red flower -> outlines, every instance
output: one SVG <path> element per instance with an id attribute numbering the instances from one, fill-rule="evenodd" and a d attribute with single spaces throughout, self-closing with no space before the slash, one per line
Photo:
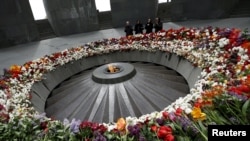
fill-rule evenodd
<path id="1" fill-rule="evenodd" d="M 168 134 L 172 134 L 172 128 L 169 126 L 161 126 L 158 131 L 157 134 L 158 137 L 162 139 L 164 139 Z"/>
<path id="2" fill-rule="evenodd" d="M 1 113 L 0 114 L 0 122 L 7 123 L 9 120 L 10 119 L 9 114 Z"/>
<path id="3" fill-rule="evenodd" d="M 41 129 L 45 130 L 47 128 L 48 122 L 41 122 L 40 125 Z"/>
<path id="4" fill-rule="evenodd" d="M 82 128 L 82 129 L 87 127 L 91 127 L 91 122 L 85 121 L 84 121 L 80 124 L 80 128 Z"/>
<path id="5" fill-rule="evenodd" d="M 148 116 L 144 122 L 144 124 L 148 124 L 148 123 L 150 120 L 148 118 Z"/>
<path id="6" fill-rule="evenodd" d="M 177 108 L 175 114 L 175 115 L 180 116 L 181 116 L 183 110 L 181 108 Z"/>
<path id="7" fill-rule="evenodd" d="M 232 31 L 229 37 L 230 43 L 234 45 L 235 45 L 236 41 L 237 40 L 239 36 L 241 31 L 238 29 L 232 29 Z"/>
<path id="8" fill-rule="evenodd" d="M 0 111 L 3 110 L 5 110 L 4 106 L 1 104 L 0 105 Z"/>
<path id="9" fill-rule="evenodd" d="M 200 108 L 201 107 L 201 103 L 197 102 L 195 102 L 194 105 L 194 107 Z"/>
<path id="10" fill-rule="evenodd" d="M 100 125 L 98 128 L 99 132 L 102 134 L 107 131 L 107 129 L 104 125 Z"/>
<path id="11" fill-rule="evenodd" d="M 197 98 L 195 104 L 194 102 L 194 107 L 200 108 L 202 106 L 203 102 L 203 100 L 201 98 Z"/>
<path id="12" fill-rule="evenodd" d="M 240 85 L 239 88 L 239 90 L 246 93 L 250 92 L 250 88 L 246 85 Z"/>
<path id="13" fill-rule="evenodd" d="M 171 134 L 169 134 L 165 136 L 164 141 L 174 141 L 174 136 Z"/>
<path id="14" fill-rule="evenodd" d="M 168 119 L 168 112 L 164 111 L 162 114 L 162 115 L 164 119 Z"/>
<path id="15" fill-rule="evenodd" d="M 151 128 L 152 133 L 153 132 L 157 132 L 158 128 L 156 125 L 152 125 Z"/>
<path id="16" fill-rule="evenodd" d="M 246 42 L 243 42 L 242 46 L 241 44 L 242 48 L 247 49 L 247 52 L 249 56 L 250 54 L 250 42 L 248 41 L 244 41 Z"/>

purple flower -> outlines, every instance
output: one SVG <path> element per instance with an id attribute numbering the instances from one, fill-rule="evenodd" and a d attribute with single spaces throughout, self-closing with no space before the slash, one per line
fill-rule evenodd
<path id="1" fill-rule="evenodd" d="M 146 141 L 145 137 L 141 136 L 139 137 L 139 141 Z"/>
<path id="2" fill-rule="evenodd" d="M 169 119 L 173 121 L 176 119 L 175 113 L 174 112 L 170 112 L 172 113 L 169 113 Z"/>
<path id="3" fill-rule="evenodd" d="M 185 117 L 179 117 L 178 119 L 183 129 L 183 130 L 187 131 L 190 130 L 194 135 L 200 132 L 198 130 L 192 123 L 191 120 Z"/>
<path id="4" fill-rule="evenodd" d="M 74 133 L 78 133 L 79 131 L 79 127 L 81 123 L 81 121 L 80 120 L 76 120 L 74 118 L 70 124 L 70 131 Z"/>
<path id="5" fill-rule="evenodd" d="M 69 125 L 70 123 L 68 119 L 64 119 L 63 124 L 65 126 Z"/>
<path id="6" fill-rule="evenodd" d="M 231 35 L 232 30 L 228 28 L 224 30 L 219 32 L 218 35 L 222 36 L 223 37 L 229 37 L 230 33 Z"/>
<path id="7" fill-rule="evenodd" d="M 35 117 L 34 118 L 40 121 L 41 122 L 45 121 L 46 115 L 46 113 L 42 113 L 38 115 L 33 116 Z"/>
<path id="8" fill-rule="evenodd" d="M 229 90 L 228 94 L 233 96 L 240 100 L 241 101 L 245 102 L 246 101 L 248 100 L 248 97 L 244 95 L 240 95 L 234 92 L 230 91 Z"/>
<path id="9" fill-rule="evenodd" d="M 102 135 L 98 132 L 97 134 L 96 132 L 96 138 L 92 141 L 106 141 L 107 139 Z"/>
<path id="10" fill-rule="evenodd" d="M 161 118 L 157 118 L 156 121 L 161 127 L 164 123 L 164 120 Z"/>
<path id="11" fill-rule="evenodd" d="M 140 130 L 140 129 L 138 125 L 134 125 L 134 126 L 129 125 L 127 128 L 130 134 L 130 135 L 135 136 L 139 136 Z"/>

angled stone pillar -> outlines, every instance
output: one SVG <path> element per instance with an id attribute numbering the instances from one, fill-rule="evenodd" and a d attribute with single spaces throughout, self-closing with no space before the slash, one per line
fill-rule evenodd
<path id="1" fill-rule="evenodd" d="M 57 36 L 67 35 L 71 34 L 87 32 L 91 31 L 98 30 L 98 19 L 97 12 L 94 0 L 43 0 L 46 11 L 47 16 L 49 21 Z"/>
<path id="2" fill-rule="evenodd" d="M 7 47 L 29 42 L 37 40 L 39 40 L 39 35 L 35 21 L 28 0 L 1 0 L 0 9 L 0 20 L 1 18 L 0 25 L 0 48 L 3 47 Z"/>
<path id="3" fill-rule="evenodd" d="M 158 6 L 158 0 L 110 0 L 111 6 L 112 17 L 112 21 L 113 27 L 121 27 L 125 26 L 125 22 L 129 19 L 130 23 L 134 25 L 137 19 L 141 20 L 144 25 L 146 23 L 148 18 L 150 18 L 154 21 L 155 18 L 157 14 Z"/>
<path id="4" fill-rule="evenodd" d="M 171 11 L 170 9 L 171 13 L 171 20 L 174 21 L 181 21 L 186 19 L 184 11 L 185 7 L 185 4 L 186 0 L 172 0 L 171 3 Z"/>
<path id="5" fill-rule="evenodd" d="M 172 4 L 171 8 L 172 20 L 176 21 L 181 20 L 204 19 L 210 19 L 223 18 L 227 18 L 232 10 L 232 9 L 239 0 L 193 0 L 172 0 L 171 4 Z"/>

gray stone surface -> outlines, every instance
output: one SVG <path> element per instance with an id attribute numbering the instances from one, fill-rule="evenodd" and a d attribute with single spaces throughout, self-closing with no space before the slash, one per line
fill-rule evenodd
<path id="1" fill-rule="evenodd" d="M 3 0 L 1 1 L 0 10 L 0 20 L 1 18 L 0 25 L 0 48 L 12 46 L 19 44 L 25 43 L 38 40 L 39 39 L 39 35 L 33 16 L 28 0 L 24 0 L 20 1 L 21 0 Z"/>
<path id="2" fill-rule="evenodd" d="M 179 59 L 178 64 L 176 70 L 178 72 L 181 74 L 182 74 L 182 76 L 186 79 L 190 77 L 190 75 L 192 72 L 194 68 L 191 63 L 184 58 L 182 57 L 178 57 Z"/>
<path id="3" fill-rule="evenodd" d="M 133 65 L 137 72 L 135 76 L 128 80 L 122 82 L 111 84 L 96 83 L 91 76 L 96 71 L 95 67 L 79 73 L 62 82 L 61 84 L 52 91 L 50 96 L 47 100 L 45 108 L 47 116 L 51 117 L 52 116 L 59 120 L 63 121 L 66 117 L 70 120 L 74 119 L 86 120 L 96 122 L 112 122 L 121 117 L 134 116 L 138 117 L 142 115 L 161 110 L 180 97 L 184 97 L 189 92 L 189 88 L 184 78 L 175 71 L 166 67 L 152 63 L 132 61 L 133 62 L 124 62 L 122 63 Z M 129 53 L 136 55 L 137 51 L 134 51 Z M 108 54 L 103 56 L 109 56 Z"/>
<path id="4" fill-rule="evenodd" d="M 128 20 L 133 25 L 135 24 L 136 20 L 140 20 L 145 24 L 148 18 L 154 19 L 156 17 L 158 6 L 158 0 L 110 0 L 111 6 L 112 17 L 112 21 L 113 27 L 121 27 L 125 26 L 125 22 Z"/>
<path id="5" fill-rule="evenodd" d="M 193 71 L 190 73 L 188 79 L 187 77 L 187 81 L 190 83 L 188 83 L 190 88 L 194 88 L 194 84 L 198 81 L 196 80 L 199 80 L 199 75 L 196 74 L 201 74 L 202 70 L 201 68 L 195 67 L 191 70 Z"/>
<path id="6" fill-rule="evenodd" d="M 201 0 L 172 0 L 171 11 L 171 20 L 176 21 L 186 20 L 195 19 L 208 19 L 225 18 L 229 17 L 230 14 L 232 10 L 239 0 Z"/>
<path id="7" fill-rule="evenodd" d="M 57 36 L 67 35 L 72 34 L 94 31 L 99 29 L 98 18 L 97 12 L 94 0 L 44 0 L 44 4 L 46 11 L 47 16 L 49 21 Z"/>

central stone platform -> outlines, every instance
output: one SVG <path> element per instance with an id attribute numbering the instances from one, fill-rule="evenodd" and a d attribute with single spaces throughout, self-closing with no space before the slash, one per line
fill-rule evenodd
<path id="1" fill-rule="evenodd" d="M 106 64 L 97 68 L 93 71 L 92 78 L 92 80 L 98 83 L 105 84 L 113 84 L 118 83 L 131 79 L 136 74 L 136 70 L 135 70 L 134 66 L 129 63 L 128 63 L 116 62 L 118 63 L 114 63 Z"/>

